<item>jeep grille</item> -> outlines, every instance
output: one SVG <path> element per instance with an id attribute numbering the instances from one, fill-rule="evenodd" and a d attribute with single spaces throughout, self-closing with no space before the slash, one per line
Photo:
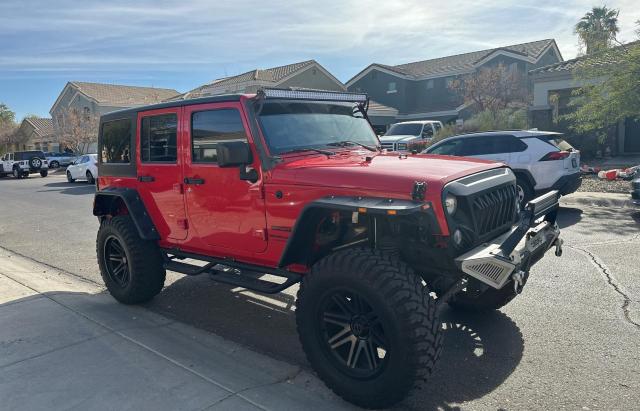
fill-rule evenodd
<path id="1" fill-rule="evenodd" d="M 489 191 L 481 193 L 472 200 L 472 207 L 473 219 L 475 223 L 476 232 L 479 237 L 486 235 L 513 223 L 516 210 L 516 203 L 517 193 L 515 185 L 508 185 Z"/>

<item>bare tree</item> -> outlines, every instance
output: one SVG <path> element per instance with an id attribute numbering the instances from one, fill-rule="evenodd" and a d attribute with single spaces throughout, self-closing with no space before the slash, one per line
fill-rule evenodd
<path id="1" fill-rule="evenodd" d="M 97 142 L 99 119 L 97 115 L 91 113 L 83 112 L 75 108 L 71 108 L 65 110 L 57 116 L 54 125 L 56 138 L 60 144 L 72 149 L 75 153 L 84 152 L 93 143 Z"/>
<path id="2" fill-rule="evenodd" d="M 452 81 L 450 89 L 455 92 L 463 98 L 465 104 L 469 104 L 476 113 L 487 111 L 495 115 L 502 109 L 516 107 L 523 107 L 527 105 L 528 95 L 525 79 L 520 74 L 517 70 L 509 70 L 502 63 L 496 66 L 481 68 L 473 73 Z"/>

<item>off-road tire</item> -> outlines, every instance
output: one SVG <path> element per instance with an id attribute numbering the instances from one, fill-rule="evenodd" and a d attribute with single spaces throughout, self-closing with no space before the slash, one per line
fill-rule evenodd
<path id="1" fill-rule="evenodd" d="M 518 294 L 514 291 L 513 282 L 509 281 L 501 289 L 489 288 L 483 293 L 476 297 L 470 297 L 465 293 L 460 293 L 453 297 L 448 303 L 451 308 L 457 311 L 472 312 L 484 312 L 496 310 L 502 308 L 514 299 Z"/>
<path id="2" fill-rule="evenodd" d="M 88 183 L 92 185 L 95 184 L 95 179 L 90 171 L 87 171 L 86 174 L 86 178 Z"/>
<path id="3" fill-rule="evenodd" d="M 516 184 L 517 185 L 516 189 L 517 189 L 516 193 L 518 196 L 521 188 L 523 195 L 522 201 L 521 199 L 520 204 L 521 209 L 531 200 L 534 198 L 534 191 L 531 185 L 525 179 L 521 177 L 517 177 Z"/>
<path id="4" fill-rule="evenodd" d="M 14 167 L 12 173 L 13 177 L 17 179 L 21 179 L 24 176 L 22 172 L 19 168 L 20 167 Z"/>
<path id="5" fill-rule="evenodd" d="M 346 400 L 363 408 L 381 408 L 388 407 L 402 400 L 414 388 L 418 388 L 431 374 L 441 350 L 442 334 L 434 299 L 429 296 L 429 291 L 412 269 L 398 259 L 374 250 L 362 248 L 342 250 L 328 256 L 316 263 L 308 274 L 304 276 L 297 296 L 296 311 L 296 322 L 300 340 L 308 360 L 321 379 L 337 394 Z M 353 290 L 368 299 L 384 327 L 389 343 L 388 360 L 377 375 L 368 379 L 359 379 L 349 375 L 338 366 L 328 347 L 326 337 L 321 325 L 321 303 L 331 291 L 345 288 Z"/>
<path id="6" fill-rule="evenodd" d="M 75 181 L 74 177 L 73 179 L 70 172 L 68 170 L 66 173 L 66 177 L 68 182 L 71 183 L 75 182 Z"/>
<path id="7" fill-rule="evenodd" d="M 42 170 L 44 171 L 40 171 L 41 178 L 42 176 L 43 178 L 48 176 L 48 171 L 46 170 Z"/>
<path id="8" fill-rule="evenodd" d="M 96 246 L 97 250 L 98 263 L 103 280 L 111 295 L 120 302 L 126 304 L 136 304 L 149 301 L 162 290 L 166 276 L 162 255 L 158 246 L 154 241 L 148 241 L 140 238 L 131 217 L 125 215 L 104 219 L 101 223 L 97 236 Z M 105 259 L 105 242 L 111 238 L 116 238 L 122 246 L 126 254 L 130 280 L 125 286 L 121 286 L 112 279 L 107 270 Z"/>

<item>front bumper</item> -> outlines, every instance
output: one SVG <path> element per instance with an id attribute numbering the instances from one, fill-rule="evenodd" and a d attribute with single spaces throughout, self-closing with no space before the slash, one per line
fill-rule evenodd
<path id="1" fill-rule="evenodd" d="M 496 289 L 500 289 L 516 274 L 528 275 L 529 268 L 538 261 L 551 247 L 556 246 L 556 256 L 561 254 L 562 241 L 559 237 L 560 231 L 556 223 L 559 195 L 557 191 L 552 191 L 533 200 L 527 204 L 521 214 L 520 222 L 509 231 L 490 242 L 483 244 L 456 258 L 456 264 L 466 274 Z"/>

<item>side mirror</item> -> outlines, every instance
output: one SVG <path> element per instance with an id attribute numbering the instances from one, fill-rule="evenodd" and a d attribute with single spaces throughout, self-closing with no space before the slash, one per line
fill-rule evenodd
<path id="1" fill-rule="evenodd" d="M 217 155 L 217 162 L 219 167 L 223 168 L 240 166 L 244 166 L 252 163 L 253 161 L 251 151 L 247 142 L 241 141 L 233 141 L 231 142 L 224 142 L 218 143 L 216 147 Z"/>

